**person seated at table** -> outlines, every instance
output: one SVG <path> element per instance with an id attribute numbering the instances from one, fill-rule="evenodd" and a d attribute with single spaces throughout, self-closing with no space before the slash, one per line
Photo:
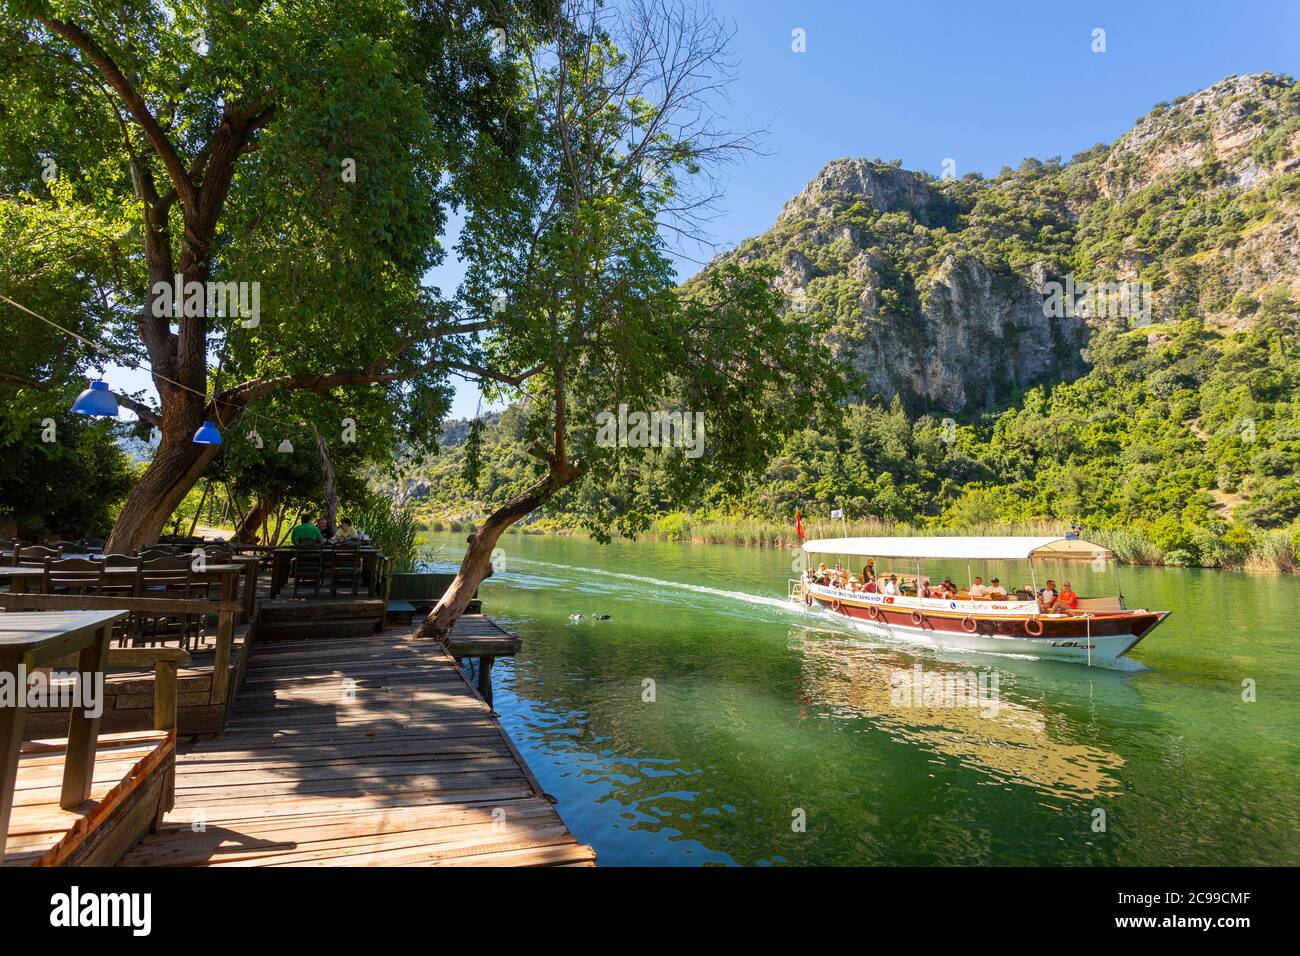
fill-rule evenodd
<path id="1" fill-rule="evenodd" d="M 981 577 L 977 576 L 974 579 L 969 591 L 969 595 L 972 600 L 982 600 L 990 597 L 990 589 L 984 585 Z"/>
<path id="2" fill-rule="evenodd" d="M 988 589 L 988 595 L 991 599 L 1000 600 L 1005 600 L 1008 596 L 1008 592 L 1000 582 L 998 578 L 993 578 Z"/>
<path id="3" fill-rule="evenodd" d="M 358 538 L 358 534 L 351 521 L 350 518 L 344 517 L 340 521 L 335 534 L 335 540 L 353 540 Z"/>
<path id="4" fill-rule="evenodd" d="M 299 517 L 299 523 L 290 532 L 291 543 L 296 545 L 304 541 L 314 541 L 319 542 L 323 541 L 323 536 L 319 527 L 312 522 L 309 515 L 304 514 Z"/>

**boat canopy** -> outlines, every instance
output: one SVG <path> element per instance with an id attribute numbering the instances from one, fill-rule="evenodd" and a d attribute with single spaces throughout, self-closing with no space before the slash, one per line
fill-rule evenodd
<path id="1" fill-rule="evenodd" d="M 1078 538 L 1058 537 L 1026 537 L 916 536 L 912 537 L 857 537 L 810 540 L 803 543 L 804 552 L 872 557 L 936 559 L 1025 560 L 1036 558 L 1094 559 L 1100 554 L 1107 559 L 1114 556 L 1107 548 Z"/>

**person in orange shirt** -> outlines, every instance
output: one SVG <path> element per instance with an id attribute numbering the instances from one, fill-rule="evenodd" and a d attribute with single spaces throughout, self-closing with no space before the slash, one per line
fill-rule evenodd
<path id="1" fill-rule="evenodd" d="M 1072 589 L 1070 582 L 1065 581 L 1057 600 L 1057 605 L 1064 605 L 1072 611 L 1077 610 L 1078 604 L 1078 596 Z"/>

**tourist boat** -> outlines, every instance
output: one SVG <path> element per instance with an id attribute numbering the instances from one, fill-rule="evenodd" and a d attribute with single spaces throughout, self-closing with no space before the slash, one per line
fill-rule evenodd
<path id="1" fill-rule="evenodd" d="M 1109 550 L 1070 534 L 1062 537 L 879 537 L 809 540 L 802 545 L 804 553 L 888 562 L 895 571 L 901 567 L 919 583 L 924 561 L 966 562 L 969 570 L 972 562 L 1028 561 L 1031 587 L 1009 592 L 1008 599 L 971 599 L 966 588 L 952 598 L 922 598 L 912 594 L 889 595 L 820 584 L 811 570 L 791 583 L 790 597 L 810 607 L 820 608 L 864 630 L 960 650 L 1018 654 L 1091 663 L 1111 663 L 1126 653 L 1168 616 L 1169 612 L 1126 608 L 1118 583 L 1117 562 L 1115 595 L 1080 597 L 1074 613 L 1043 613 L 1037 601 L 1037 577 L 1034 562 L 1042 559 L 1092 562 L 1099 570 L 1115 557 Z M 889 573 L 877 567 L 877 575 Z"/>

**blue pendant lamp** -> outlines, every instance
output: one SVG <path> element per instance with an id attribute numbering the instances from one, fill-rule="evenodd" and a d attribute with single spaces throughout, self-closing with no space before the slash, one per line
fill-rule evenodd
<path id="1" fill-rule="evenodd" d="M 195 433 L 192 440 L 195 444 L 210 445 L 218 445 L 222 444 L 222 439 L 221 434 L 217 426 L 214 422 L 209 420 L 204 422 Z"/>
<path id="2" fill-rule="evenodd" d="M 90 381 L 90 386 L 79 394 L 72 405 L 72 411 L 79 414 L 95 416 L 117 417 L 119 413 L 118 403 L 105 381 Z"/>

